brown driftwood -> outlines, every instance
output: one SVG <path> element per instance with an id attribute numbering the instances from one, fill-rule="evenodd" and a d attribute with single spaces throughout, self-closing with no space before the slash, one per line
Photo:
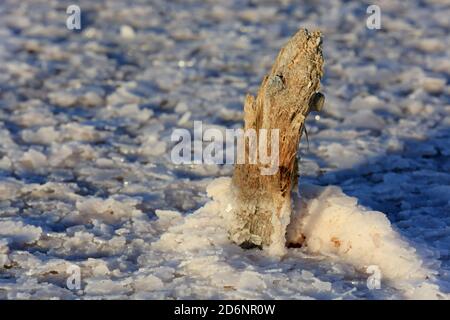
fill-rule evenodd
<path id="1" fill-rule="evenodd" d="M 230 228 L 230 238 L 244 248 L 269 246 L 278 243 L 284 246 L 286 227 L 290 220 L 291 208 L 291 192 L 293 187 L 297 188 L 298 171 L 297 162 L 297 152 L 304 125 L 305 118 L 311 110 L 320 111 L 324 101 L 323 95 L 318 92 L 323 71 L 323 60 L 321 48 L 321 32 L 310 32 L 301 28 L 280 51 L 270 72 L 264 77 L 256 98 L 251 95 L 247 95 L 244 107 L 244 115 L 245 129 L 255 129 L 257 133 L 261 129 L 279 129 L 279 166 L 277 172 L 272 175 L 262 175 L 261 170 L 266 165 L 249 163 L 247 156 L 244 164 L 235 164 L 232 185 L 235 201 L 232 214 L 234 221 Z M 245 145 L 247 155 L 249 154 L 249 145 L 248 140 Z M 269 152 L 273 149 L 269 142 L 268 148 Z"/>

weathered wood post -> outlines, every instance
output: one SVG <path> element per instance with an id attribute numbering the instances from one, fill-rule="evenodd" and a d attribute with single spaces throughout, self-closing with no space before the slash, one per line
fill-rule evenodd
<path id="1" fill-rule="evenodd" d="M 323 71 L 323 60 L 321 46 L 321 33 L 317 31 L 311 33 L 304 29 L 300 29 L 280 51 L 269 74 L 264 77 L 256 98 L 251 95 L 247 95 L 244 107 L 244 114 L 245 130 L 254 129 L 257 133 L 262 129 L 279 129 L 279 149 L 278 167 L 275 174 L 269 175 L 261 174 L 261 170 L 268 167 L 258 162 L 254 164 L 248 162 L 249 148 L 249 141 L 245 142 L 246 160 L 245 164 L 236 164 L 231 185 L 235 199 L 232 209 L 233 222 L 230 227 L 230 236 L 233 241 L 245 248 L 273 246 L 285 246 L 285 234 L 287 225 L 290 221 L 291 209 L 291 192 L 293 187 L 297 188 L 298 171 L 297 164 L 297 152 L 306 116 L 312 110 L 320 111 L 324 101 L 323 95 L 318 92 Z M 274 148 L 269 141 L 268 146 L 269 154 Z M 263 142 L 258 137 L 257 144 Z"/>

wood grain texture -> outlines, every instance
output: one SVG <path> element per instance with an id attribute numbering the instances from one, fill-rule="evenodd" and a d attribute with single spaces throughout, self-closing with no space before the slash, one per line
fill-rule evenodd
<path id="1" fill-rule="evenodd" d="M 323 95 L 318 93 L 320 82 L 323 72 L 323 61 L 321 45 L 321 32 L 309 32 L 305 29 L 300 29 L 280 51 L 270 72 L 264 77 L 256 97 L 247 94 L 244 106 L 244 129 L 255 129 L 257 133 L 262 129 L 279 129 L 279 166 L 277 172 L 272 175 L 262 175 L 261 170 L 264 165 L 247 163 L 235 165 L 232 182 L 232 186 L 236 201 L 233 207 L 234 222 L 230 228 L 231 239 L 243 247 L 268 246 L 279 240 L 274 239 L 274 233 L 284 236 L 286 226 L 290 219 L 291 203 L 291 191 L 297 184 L 298 175 L 297 160 L 297 153 L 305 119 L 310 110 L 320 110 L 323 104 Z M 246 155 L 248 155 L 248 143 L 246 143 Z M 269 143 L 268 150 L 273 150 Z"/>

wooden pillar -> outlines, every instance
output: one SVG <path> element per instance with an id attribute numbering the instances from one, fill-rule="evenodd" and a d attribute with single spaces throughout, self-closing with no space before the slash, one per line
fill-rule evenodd
<path id="1" fill-rule="evenodd" d="M 275 174 L 264 174 L 260 171 L 269 167 L 260 163 L 253 164 L 248 161 L 249 150 L 250 146 L 247 139 L 245 144 L 246 154 L 245 163 L 235 165 L 232 182 L 232 186 L 235 202 L 232 206 L 233 222 L 230 227 L 230 236 L 233 241 L 245 248 L 279 245 L 284 246 L 286 227 L 290 220 L 291 210 L 291 191 L 297 188 L 298 171 L 297 164 L 297 152 L 304 125 L 305 118 L 311 110 L 320 111 L 324 101 L 323 95 L 318 92 L 323 71 L 323 60 L 321 46 L 321 32 L 310 32 L 301 28 L 280 51 L 270 72 L 264 77 L 256 98 L 250 95 L 246 97 L 244 108 L 245 130 L 254 129 L 258 133 L 263 129 L 269 129 L 268 140 L 270 142 L 270 130 L 279 129 L 278 158 L 278 166 Z M 275 149 L 269 142 L 267 147 L 270 152 Z M 258 148 L 261 141 L 258 135 Z"/>

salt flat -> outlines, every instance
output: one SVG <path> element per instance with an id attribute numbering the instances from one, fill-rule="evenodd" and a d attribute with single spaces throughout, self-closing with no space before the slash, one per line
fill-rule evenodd
<path id="1" fill-rule="evenodd" d="M 257 1 L 115 1 L 78 1 L 82 16 L 81 32 L 66 29 L 66 4 L 59 1 L 4 0 L 0 5 L 0 298 L 123 299 L 239 298 L 248 299 L 352 299 L 447 298 L 450 291 L 450 68 L 450 7 L 447 1 L 381 1 L 382 29 L 366 29 L 367 6 L 355 1 L 317 1 L 308 5 L 289 0 Z M 325 70 L 322 86 L 326 99 L 323 113 L 310 116 L 307 122 L 309 144 L 301 142 L 300 211 L 327 224 L 334 218 L 339 229 L 320 229 L 306 220 L 302 222 L 314 241 L 302 248 L 289 248 L 283 259 L 258 250 L 243 250 L 228 241 L 222 196 L 227 180 L 214 178 L 232 175 L 232 167 L 215 165 L 176 166 L 170 160 L 171 134 L 175 128 L 191 128 L 194 120 L 222 130 L 241 127 L 243 102 L 246 92 L 255 93 L 264 74 L 268 71 L 279 49 L 299 27 L 323 30 Z M 383 278 L 379 290 L 369 290 L 365 266 L 374 263 L 381 266 Z M 68 267 L 74 265 L 81 268 L 81 289 L 67 289 Z M 358 228 L 373 230 L 363 222 L 374 222 L 374 241 L 360 242 L 349 237 Z M 320 243 L 335 231 L 340 238 L 338 249 Z M 347 256 L 345 244 L 362 244 Z"/>

